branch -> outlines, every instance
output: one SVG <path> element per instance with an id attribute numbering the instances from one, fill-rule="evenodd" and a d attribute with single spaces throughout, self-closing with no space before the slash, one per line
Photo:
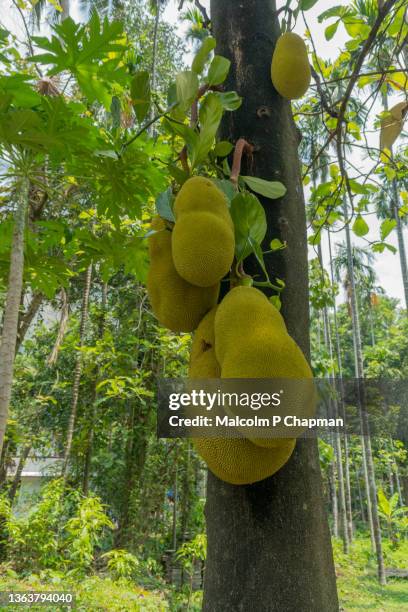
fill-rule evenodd
<path id="1" fill-rule="evenodd" d="M 396 4 L 398 0 L 387 0 L 380 8 L 375 22 L 367 38 L 358 58 L 348 84 L 338 115 L 338 133 L 341 137 L 341 126 L 343 122 L 348 103 L 355 85 L 359 77 L 359 74 L 365 59 L 373 44 L 384 19 L 387 15 L 390 9 Z"/>
<path id="2" fill-rule="evenodd" d="M 200 12 L 203 18 L 203 27 L 208 30 L 211 31 L 211 21 L 207 12 L 206 8 L 201 4 L 199 0 L 194 0 L 195 5 Z"/>
<path id="3" fill-rule="evenodd" d="M 330 116 L 334 118 L 338 118 L 338 112 L 333 109 L 328 102 L 326 94 L 323 90 L 321 83 L 320 78 L 318 74 L 311 64 L 311 72 L 316 84 L 317 89 L 321 100 L 322 107 Z"/>
<path id="4" fill-rule="evenodd" d="M 178 103 L 174 103 L 164 111 L 158 114 L 150 120 L 144 125 L 140 129 L 136 134 L 122 145 L 121 150 L 119 155 L 122 155 L 127 147 L 129 146 L 149 128 L 150 126 L 161 118 L 166 116 Z"/>
<path id="5" fill-rule="evenodd" d="M 17 1 L 16 0 L 12 0 L 13 4 L 19 13 L 21 17 L 26 34 L 27 38 L 27 42 L 30 52 L 31 57 L 35 56 L 34 55 L 34 50 L 30 33 L 27 24 L 24 14 Z M 42 79 L 43 75 L 36 63 L 34 63 L 34 67 L 38 74 Z"/>
<path id="6" fill-rule="evenodd" d="M 240 138 L 236 143 L 233 158 L 233 162 L 231 171 L 230 180 L 236 188 L 237 187 L 239 175 L 241 171 L 242 156 L 245 152 L 249 156 L 251 156 L 255 148 L 244 139 Z"/>
<path id="7" fill-rule="evenodd" d="M 34 293 L 26 311 L 20 318 L 18 328 L 18 334 L 16 344 L 15 351 L 16 355 L 32 322 L 38 311 L 44 299 L 43 294 L 39 293 Z"/>

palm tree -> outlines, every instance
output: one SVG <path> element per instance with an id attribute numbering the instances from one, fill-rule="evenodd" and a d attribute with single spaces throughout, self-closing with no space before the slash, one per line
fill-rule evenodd
<path id="1" fill-rule="evenodd" d="M 363 461 L 367 494 L 367 501 L 371 540 L 376 552 L 377 557 L 378 575 L 380 584 L 386 583 L 380 526 L 377 503 L 377 493 L 374 468 L 368 422 L 366 413 L 364 385 L 364 368 L 361 337 L 360 320 L 357 300 L 356 283 L 356 275 L 354 263 L 355 257 L 354 253 L 360 252 L 352 249 L 351 234 L 348 219 L 348 210 L 347 201 L 344 196 L 343 205 L 343 213 L 345 222 L 347 267 L 347 274 L 345 280 L 351 311 L 355 360 L 355 375 L 357 380 L 361 431 L 361 440 L 365 461 Z M 367 271 L 367 265 L 363 269 Z"/>
<path id="2" fill-rule="evenodd" d="M 321 120 L 317 115 L 311 115 L 305 122 L 306 127 L 301 145 L 301 156 L 312 161 L 311 174 L 313 187 L 315 191 L 319 178 L 323 183 L 327 181 L 329 157 L 328 152 L 324 152 L 317 158 L 320 147 L 319 143 L 324 139 L 324 135 Z M 346 506 L 346 489 L 350 488 L 350 483 L 345 485 L 344 479 L 342 449 L 340 435 L 334 433 L 333 440 L 336 460 L 331 463 L 332 475 L 332 485 L 331 489 L 333 516 L 333 536 L 338 537 L 338 504 L 336 486 L 336 470 L 338 478 L 340 509 L 340 516 L 342 523 L 342 529 L 344 552 L 348 553 L 349 549 L 350 535 Z M 323 324 L 325 344 L 330 358 L 330 363 L 334 372 L 334 362 L 332 336 L 328 308 L 326 304 L 323 308 Z M 318 241 L 317 248 L 319 261 L 322 275 L 324 274 L 323 258 L 321 241 Z M 331 401 L 335 415 L 339 414 L 338 400 L 336 398 Z M 327 374 L 328 378 L 334 387 L 336 383 L 332 374 Z M 314 217 L 313 204 L 309 208 L 309 217 Z M 348 466 L 348 457 L 345 462 Z"/>
<path id="3" fill-rule="evenodd" d="M 68 424 L 62 471 L 61 475 L 65 480 L 67 476 L 76 420 L 79 396 L 79 389 L 82 371 L 82 354 L 80 349 L 84 346 L 86 326 L 88 317 L 89 303 L 89 298 L 92 276 L 92 263 L 87 268 L 85 275 L 81 309 L 79 335 L 79 350 L 77 354 L 74 375 L 72 391 L 72 396 Z"/>

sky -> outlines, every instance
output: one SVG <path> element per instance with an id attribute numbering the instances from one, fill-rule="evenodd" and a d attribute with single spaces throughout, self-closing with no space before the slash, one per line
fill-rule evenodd
<path id="1" fill-rule="evenodd" d="M 312 33 L 319 56 L 325 59 L 334 59 L 349 37 L 341 25 L 332 41 L 326 41 L 324 34 L 325 28 L 329 22 L 320 25 L 317 20 L 318 15 L 328 8 L 327 0 L 319 0 L 315 6 L 305 14 L 307 19 L 308 25 Z M 378 284 L 384 288 L 388 295 L 398 298 L 404 303 L 403 291 L 398 253 L 394 254 L 387 251 L 376 258 L 375 269 L 378 279 Z M 12 6 L 11 0 L 0 0 L 0 21 L 23 39 L 23 33 L 21 21 Z M 163 15 L 163 19 L 176 25 L 181 36 L 186 32 L 187 24 L 181 20 L 178 8 L 179 0 L 169 0 Z M 367 218 L 370 228 L 370 233 L 367 237 L 372 240 L 379 238 L 379 223 L 371 216 Z M 368 163 L 361 159 L 359 155 L 353 154 L 350 160 L 358 167 L 362 167 Z M 303 20 L 299 17 L 295 29 L 298 34 L 303 35 L 306 29 Z M 75 19 L 79 19 L 78 0 L 71 0 L 72 14 Z M 377 132 L 368 137 L 370 144 L 377 145 L 379 136 Z M 386 240 L 397 248 L 397 239 L 394 231 Z M 334 236 L 334 243 L 345 241 L 344 232 L 340 232 Z M 327 240 L 322 241 L 325 264 L 327 268 Z M 365 242 L 353 236 L 354 244 L 364 246 Z M 405 228 L 405 237 L 406 249 L 408 252 L 408 230 Z M 209 0 L 201 0 L 203 5 L 209 10 Z M 373 110 L 374 115 L 382 110 L 378 105 Z M 336 4 L 347 4 L 347 0 L 336 0 Z M 190 53 L 190 57 L 186 57 L 187 65 L 191 60 L 194 54 Z M 284 0 L 278 0 L 278 7 L 284 4 Z M 306 198 L 308 193 L 306 189 Z"/>

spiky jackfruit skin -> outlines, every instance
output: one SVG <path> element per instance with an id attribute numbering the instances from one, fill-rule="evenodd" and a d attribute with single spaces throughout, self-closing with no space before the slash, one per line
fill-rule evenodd
<path id="1" fill-rule="evenodd" d="M 289 459 L 295 446 L 295 440 L 274 440 L 276 448 L 261 448 L 244 438 L 192 438 L 193 444 L 198 453 L 206 463 L 210 470 L 220 479 L 233 485 L 246 485 L 262 480 L 276 473 Z M 220 377 L 220 367 L 215 355 L 215 345 L 214 322 L 218 307 L 214 307 L 204 318 L 195 332 L 191 352 L 189 377 L 193 379 L 216 378 Z"/>
<path id="2" fill-rule="evenodd" d="M 181 277 L 191 284 L 201 287 L 211 286 L 220 281 L 230 269 L 233 260 L 235 247 L 234 228 L 225 196 L 212 181 L 204 177 L 193 177 L 185 182 L 176 198 L 174 209 L 176 223 L 172 233 L 172 251 L 175 268 Z"/>
<path id="3" fill-rule="evenodd" d="M 191 351 L 189 370 L 189 378 L 196 379 L 200 378 L 205 379 L 220 378 L 221 372 L 220 367 L 216 359 L 215 354 L 214 323 L 217 307 L 208 312 L 199 325 L 194 335 Z"/>
<path id="4" fill-rule="evenodd" d="M 207 312 L 217 303 L 220 285 L 216 282 L 213 286 L 204 288 L 193 285 L 184 280 L 177 272 L 172 259 L 171 236 L 172 232 L 167 229 L 166 222 L 159 217 L 154 217 L 150 228 L 157 232 L 149 236 L 148 241 L 149 245 L 150 263 L 147 280 L 147 289 L 153 311 L 160 324 L 176 333 L 193 331 Z"/>
<path id="5" fill-rule="evenodd" d="M 280 440 L 281 445 L 275 449 L 262 448 L 243 438 L 231 439 L 225 438 L 194 438 L 193 443 L 196 450 L 206 463 L 209 469 L 220 479 L 233 485 L 244 485 L 251 484 L 271 476 L 284 466 L 289 459 L 295 447 L 295 439 Z"/>
<path id="6" fill-rule="evenodd" d="M 296 34 L 291 32 L 287 32 L 279 37 L 276 44 L 272 59 L 271 72 L 272 81 L 275 88 L 281 96 L 289 100 L 301 98 L 309 88 L 311 80 L 311 72 L 306 45 L 301 37 Z"/>
<path id="7" fill-rule="evenodd" d="M 221 367 L 221 378 L 255 378 L 296 379 L 301 382 L 285 389 L 284 406 L 286 414 L 295 415 L 303 418 L 314 415 L 316 400 L 315 390 L 312 380 L 313 376 L 310 367 L 301 350 L 288 333 L 283 319 L 279 312 L 271 303 L 265 295 L 255 288 L 239 286 L 229 292 L 219 306 L 215 318 L 215 355 Z M 256 445 L 269 448 L 275 446 L 277 439 L 248 437 Z M 311 381 L 304 383 L 305 379 Z"/>

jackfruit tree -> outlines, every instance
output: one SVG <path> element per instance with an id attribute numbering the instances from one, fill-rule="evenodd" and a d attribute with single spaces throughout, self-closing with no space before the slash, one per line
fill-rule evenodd
<path id="1" fill-rule="evenodd" d="M 316 440 L 298 440 L 292 455 L 283 467 L 270 477 L 251 485 L 237 487 L 222 480 L 209 473 L 206 511 L 208 546 L 203 610 L 210 612 L 221 610 L 313 610 L 338 611 L 338 605 L 329 531 L 323 503 Z M 287 189 L 285 195 L 272 203 L 265 197 L 260 198 L 265 212 L 266 230 L 264 245 L 276 239 L 289 242 L 291 247 L 265 256 L 264 265 L 268 274 L 285 282 L 281 311 L 289 332 L 305 355 L 309 355 L 309 338 L 306 223 L 298 154 L 299 137 L 292 119 L 290 105 L 271 85 L 270 62 L 280 31 L 275 1 L 248 0 L 238 3 L 232 0 L 211 0 L 213 32 L 217 42 L 217 51 L 231 60 L 232 66 L 226 84 L 243 95 L 242 106 L 234 114 L 234 121 L 223 121 L 220 138 L 233 141 L 243 137 L 256 149 L 250 160 L 244 159 L 243 173 L 271 180 L 281 181 Z M 253 256 L 244 267 L 248 274 L 259 274 L 259 262 Z"/>

